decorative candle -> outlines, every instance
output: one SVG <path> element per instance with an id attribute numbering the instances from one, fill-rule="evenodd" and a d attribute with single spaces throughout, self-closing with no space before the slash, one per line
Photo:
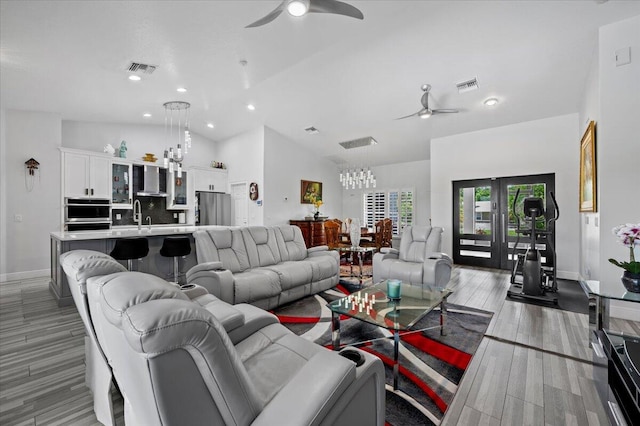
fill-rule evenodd
<path id="1" fill-rule="evenodd" d="M 392 299 L 400 299 L 401 295 L 401 281 L 396 279 L 390 279 L 388 280 L 387 281 L 387 293 L 389 298 Z"/>

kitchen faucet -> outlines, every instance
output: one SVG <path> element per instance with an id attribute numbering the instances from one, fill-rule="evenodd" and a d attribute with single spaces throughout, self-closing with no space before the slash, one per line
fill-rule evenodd
<path id="1" fill-rule="evenodd" d="M 151 228 L 151 224 L 152 220 L 150 216 L 147 216 L 145 220 L 147 221 L 148 225 L 148 229 L 150 230 Z"/>
<path id="2" fill-rule="evenodd" d="M 141 206 L 140 202 L 137 198 L 134 202 L 133 215 L 133 219 L 138 225 L 138 230 L 141 230 L 142 219 L 141 212 Z"/>

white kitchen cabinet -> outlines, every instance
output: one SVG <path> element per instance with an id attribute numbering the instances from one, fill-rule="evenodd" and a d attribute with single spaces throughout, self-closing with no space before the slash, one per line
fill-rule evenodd
<path id="1" fill-rule="evenodd" d="M 194 191 L 227 192 L 227 170 L 223 169 L 207 169 L 191 168 L 190 172 L 192 176 Z"/>
<path id="2" fill-rule="evenodd" d="M 87 153 L 75 152 L 64 152 L 63 157 L 64 181 L 64 196 L 71 198 L 82 198 L 111 199 L 111 194 L 110 180 L 111 176 L 111 157 L 103 155 L 92 155 Z"/>

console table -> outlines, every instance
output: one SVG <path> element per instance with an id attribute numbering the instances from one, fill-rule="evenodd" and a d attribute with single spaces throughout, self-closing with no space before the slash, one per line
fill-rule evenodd
<path id="1" fill-rule="evenodd" d="M 632 425 L 640 416 L 640 378 L 629 366 L 629 362 L 624 353 L 624 341 L 630 341 L 635 342 L 640 341 L 640 336 L 634 336 L 614 331 L 609 328 L 610 312 L 610 300 L 616 300 L 634 303 L 640 303 L 640 293 L 627 292 L 621 284 L 613 289 L 602 289 L 598 281 L 579 281 L 590 302 L 590 339 L 593 350 L 594 376 L 598 393 L 608 415 L 612 425 Z"/>

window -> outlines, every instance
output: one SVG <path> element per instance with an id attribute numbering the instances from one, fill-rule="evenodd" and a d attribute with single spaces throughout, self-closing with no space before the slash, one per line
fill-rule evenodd
<path id="1" fill-rule="evenodd" d="M 376 222 L 385 218 L 391 218 L 392 224 L 393 234 L 399 234 L 405 226 L 413 224 L 414 192 L 411 188 L 402 190 L 397 190 L 373 192 L 368 192 L 363 195 L 363 209 L 364 227 L 373 228 Z"/>

